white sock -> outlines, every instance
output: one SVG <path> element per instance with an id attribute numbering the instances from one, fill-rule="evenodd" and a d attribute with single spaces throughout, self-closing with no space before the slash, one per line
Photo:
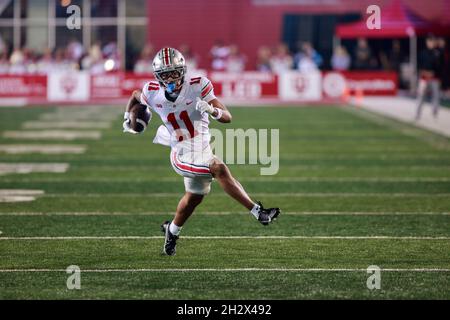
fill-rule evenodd
<path id="1" fill-rule="evenodd" d="M 173 235 L 177 236 L 179 235 L 182 228 L 183 227 L 180 227 L 176 225 L 172 222 L 171 222 L 169 226 L 169 230 Z"/>
<path id="2" fill-rule="evenodd" d="M 252 208 L 250 212 L 257 220 L 259 217 L 260 206 L 259 205 L 255 203 L 253 208 Z"/>

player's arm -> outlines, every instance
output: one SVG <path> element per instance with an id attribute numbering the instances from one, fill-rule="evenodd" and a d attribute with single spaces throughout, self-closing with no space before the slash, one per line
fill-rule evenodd
<path id="1" fill-rule="evenodd" d="M 212 118 L 218 121 L 223 123 L 227 123 L 231 122 L 232 117 L 231 114 L 225 106 L 216 98 L 213 99 L 208 102 L 205 101 L 199 98 L 197 98 L 197 100 L 196 109 L 202 113 L 205 112 L 209 114 Z"/>
<path id="2" fill-rule="evenodd" d="M 214 110 L 211 114 L 212 117 L 216 119 L 217 117 L 217 121 L 224 123 L 230 123 L 232 119 L 232 116 L 230 112 L 224 104 L 222 104 L 217 98 L 212 100 L 208 103 L 214 108 Z M 221 113 L 221 117 L 218 117 L 220 113 Z M 221 111 L 217 110 L 220 109 Z"/>
<path id="3" fill-rule="evenodd" d="M 226 107 L 226 106 L 219 101 L 214 94 L 213 86 L 210 80 L 205 77 L 201 77 L 200 86 L 199 97 L 197 98 L 196 109 L 201 112 L 207 112 L 214 119 L 220 122 L 225 123 L 231 123 L 232 118 L 231 114 Z"/>
<path id="4" fill-rule="evenodd" d="M 142 91 L 140 90 L 134 90 L 132 93 L 131 97 L 129 99 L 128 103 L 127 103 L 125 112 L 130 112 L 132 106 L 137 103 L 141 103 L 141 97 Z"/>
<path id="5" fill-rule="evenodd" d="M 126 106 L 126 109 L 124 114 L 123 131 L 124 132 L 126 132 L 135 134 L 135 131 L 131 129 L 130 124 L 131 124 L 130 111 L 133 105 L 138 104 L 136 103 L 141 103 L 141 94 L 142 94 L 141 90 L 134 90 Z"/>

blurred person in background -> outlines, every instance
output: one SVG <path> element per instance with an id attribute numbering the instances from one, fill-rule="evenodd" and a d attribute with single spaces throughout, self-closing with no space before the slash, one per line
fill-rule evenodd
<path id="1" fill-rule="evenodd" d="M 400 67 L 401 65 L 404 61 L 404 56 L 402 52 L 400 40 L 394 40 L 392 43 L 392 47 L 388 55 L 387 56 L 384 52 L 380 53 L 380 59 L 384 70 L 388 70 L 398 72 L 400 71 Z"/>
<path id="2" fill-rule="evenodd" d="M 302 57 L 298 64 L 297 69 L 300 73 L 308 73 L 317 72 L 319 69 L 312 56 L 311 57 L 311 53 L 307 53 Z"/>
<path id="3" fill-rule="evenodd" d="M 419 54 L 419 77 L 420 77 L 417 96 L 417 102 L 416 121 L 420 119 L 422 110 L 422 107 L 425 100 L 426 93 L 430 88 L 432 96 L 433 116 L 437 118 L 439 109 L 440 99 L 440 85 L 441 83 L 440 78 L 442 67 L 442 55 L 441 51 L 437 46 L 437 39 L 432 35 L 428 35 L 426 39 L 426 48 Z"/>
<path id="4" fill-rule="evenodd" d="M 195 72 L 195 70 L 198 70 L 199 57 L 192 51 L 190 46 L 186 44 L 184 44 L 179 47 L 181 53 L 182 53 L 186 60 L 186 65 L 189 73 L 190 72 Z"/>
<path id="5" fill-rule="evenodd" d="M 7 46 L 3 39 L 2 38 L 0 34 L 0 55 L 5 54 L 7 54 Z"/>
<path id="6" fill-rule="evenodd" d="M 441 63 L 442 65 L 440 77 L 442 90 L 445 92 L 450 89 L 450 55 L 446 40 L 444 37 L 438 37 L 436 43 L 438 51 L 439 50 L 441 58 Z"/>
<path id="7" fill-rule="evenodd" d="M 293 66 L 293 59 L 289 52 L 288 46 L 284 43 L 280 43 L 277 47 L 275 51 L 275 54 L 270 58 L 270 62 L 271 70 L 275 73 L 282 73 L 291 70 Z"/>
<path id="8" fill-rule="evenodd" d="M 359 38 L 357 44 L 354 54 L 355 57 L 353 62 L 353 69 L 358 70 L 372 70 L 377 68 L 377 62 L 373 55 L 371 50 L 366 39 L 364 38 Z"/>
<path id="9" fill-rule="evenodd" d="M 227 60 L 230 53 L 230 51 L 229 47 L 224 44 L 222 40 L 217 40 L 214 46 L 211 48 L 210 53 L 212 60 L 211 66 L 212 70 L 217 71 L 225 71 L 227 67 Z"/>
<path id="10" fill-rule="evenodd" d="M 17 49 L 12 52 L 12 53 L 9 60 L 10 64 L 9 71 L 10 74 L 25 74 L 27 71 L 25 61 L 25 57 L 21 49 Z"/>
<path id="11" fill-rule="evenodd" d="M 52 55 L 52 50 L 48 48 L 46 48 L 42 56 L 38 59 L 36 63 L 37 67 L 37 71 L 36 72 L 40 74 L 45 74 L 49 73 L 52 69 L 54 64 L 53 53 Z"/>
<path id="12" fill-rule="evenodd" d="M 310 42 L 302 42 L 298 44 L 299 50 L 296 54 L 295 53 L 294 60 L 295 68 L 301 70 L 302 60 L 305 58 L 308 60 L 306 64 L 309 67 L 311 60 L 315 65 L 315 69 L 319 69 L 322 65 L 323 63 L 323 59 L 321 55 L 315 50 Z M 303 69 L 305 69 L 305 67 L 302 68 Z"/>
<path id="13" fill-rule="evenodd" d="M 139 58 L 136 62 L 134 66 L 134 73 L 139 74 L 149 74 L 153 73 L 152 61 L 154 56 L 154 49 L 152 45 L 150 44 L 146 44 L 142 50 Z"/>
<path id="14" fill-rule="evenodd" d="M 116 42 L 114 41 L 109 41 L 102 49 L 102 53 L 104 60 L 104 70 L 108 72 L 115 71 L 117 71 L 121 69 L 121 58 L 120 60 L 121 55 Z"/>
<path id="15" fill-rule="evenodd" d="M 349 69 L 351 64 L 351 58 L 347 51 L 345 47 L 341 46 L 337 46 L 334 50 L 331 60 L 331 65 L 333 70 L 340 71 L 344 71 Z"/>
<path id="16" fill-rule="evenodd" d="M 263 72 L 271 72 L 271 63 L 270 65 L 271 52 L 270 48 L 266 47 L 267 46 L 263 46 L 258 49 L 257 56 L 257 70 Z"/>
<path id="17" fill-rule="evenodd" d="M 382 51 L 379 55 L 381 64 L 383 70 L 392 71 L 397 73 L 399 77 L 399 84 L 400 88 L 408 88 L 411 81 L 412 74 L 411 73 L 411 67 L 402 51 L 401 42 L 398 40 L 393 40 L 391 49 L 388 54 Z"/>
<path id="18" fill-rule="evenodd" d="M 7 53 L 6 51 L 1 53 L 0 54 L 0 74 L 7 74 L 9 71 L 9 62 Z"/>
<path id="19" fill-rule="evenodd" d="M 237 45 L 231 45 L 230 48 L 230 53 L 227 60 L 227 65 L 226 70 L 227 72 L 236 73 L 243 72 L 245 69 L 246 62 L 247 60 L 244 54 L 240 53 L 239 49 Z"/>
<path id="20" fill-rule="evenodd" d="M 79 64 L 82 57 L 84 53 L 84 48 L 82 44 L 76 38 L 72 38 L 72 39 L 69 43 L 66 49 L 67 53 L 67 59 L 68 59 L 75 62 Z"/>
<path id="21" fill-rule="evenodd" d="M 87 70 L 88 70 L 93 74 L 100 74 L 105 72 L 104 66 L 104 62 L 105 62 L 102 55 L 102 51 L 99 43 L 95 43 L 97 44 L 92 45 L 89 51 L 89 54 L 82 59 L 82 69 Z"/>
<path id="22" fill-rule="evenodd" d="M 65 48 L 57 48 L 55 52 L 55 57 L 53 63 L 49 68 L 53 71 L 60 71 L 73 70 L 77 70 L 79 67 L 78 63 L 74 62 L 67 58 L 67 53 Z"/>

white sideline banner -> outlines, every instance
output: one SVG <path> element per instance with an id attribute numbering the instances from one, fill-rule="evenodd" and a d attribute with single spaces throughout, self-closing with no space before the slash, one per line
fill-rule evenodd
<path id="1" fill-rule="evenodd" d="M 75 101 L 79 102 L 88 101 L 90 97 L 90 75 L 88 72 L 58 71 L 49 73 L 47 80 L 47 97 L 49 101 Z"/>
<path id="2" fill-rule="evenodd" d="M 304 74 L 298 72 L 292 71 L 294 72 L 285 72 L 279 75 L 278 87 L 279 97 L 281 100 L 285 100 L 289 101 L 293 100 L 302 101 L 314 101 L 322 99 L 322 86 L 321 84 L 322 76 L 320 72 L 315 72 Z"/>

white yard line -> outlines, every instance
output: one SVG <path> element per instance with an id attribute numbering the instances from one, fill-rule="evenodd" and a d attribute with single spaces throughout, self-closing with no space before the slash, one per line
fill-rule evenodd
<path id="1" fill-rule="evenodd" d="M 345 177 L 244 177 L 239 179 L 240 181 L 261 182 L 370 182 L 374 183 L 381 182 L 450 182 L 450 177 L 418 177 L 414 178 L 410 177 Z M 164 178 L 155 179 L 157 182 L 158 180 L 165 181 L 175 181 L 179 182 L 181 180 L 176 177 L 168 177 Z"/>
<path id="2" fill-rule="evenodd" d="M 101 131 L 88 131 L 58 130 L 41 130 L 39 131 L 5 131 L 2 136 L 6 138 L 24 139 L 35 140 L 44 139 L 61 140 L 65 140 L 86 139 L 97 140 L 101 138 Z"/>
<path id="3" fill-rule="evenodd" d="M 306 240 L 310 239 L 315 240 L 450 240 L 450 237 L 446 237 L 406 236 L 183 236 L 182 239 L 201 240 L 224 240 L 247 239 L 276 240 L 297 240 L 299 239 Z M 52 236 L 38 236 L 34 237 L 0 237 L 0 240 L 75 240 L 144 240 L 163 239 L 165 236 Z"/>
<path id="4" fill-rule="evenodd" d="M 337 272 L 367 272 L 368 268 L 177 268 L 173 269 L 144 268 L 140 269 L 81 269 L 80 272 L 97 273 L 119 273 L 148 272 L 261 272 Z M 450 272 L 450 269 L 446 268 L 381 268 L 380 272 Z M 0 273 L 29 272 L 62 272 L 66 273 L 66 269 L 0 269 Z"/>
<path id="5" fill-rule="evenodd" d="M 80 154 L 86 152 L 86 146 L 80 145 L 32 145 L 34 144 L 28 145 L 27 144 L 21 145 L 15 144 L 13 145 L 0 145 L 0 152 L 4 152 L 8 154 L 26 154 L 30 153 L 51 154 Z"/>
<path id="6" fill-rule="evenodd" d="M 401 183 L 405 182 L 409 183 L 432 182 L 450 182 L 450 177 L 401 177 L 397 178 L 387 177 L 370 178 L 360 177 L 244 177 L 239 179 L 239 181 L 248 182 L 274 182 L 279 183 L 302 182 L 328 182 L 332 183 L 351 182 L 385 183 Z M 129 182 L 131 178 L 127 177 L 103 178 L 88 177 L 70 178 L 71 182 L 121 182 Z M 155 177 L 149 176 L 136 179 L 140 182 L 167 182 L 180 183 L 183 179 L 180 177 Z M 23 182 L 63 182 L 67 181 L 67 177 L 47 177 L 43 178 L 35 178 L 27 180 L 20 180 Z"/>
<path id="7" fill-rule="evenodd" d="M 450 193 L 390 193 L 385 192 L 381 193 L 253 193 L 252 195 L 256 197 L 424 197 L 428 198 L 441 197 L 450 197 Z M 81 193 L 73 194 L 67 193 L 49 194 L 45 196 L 50 197 L 59 197 L 57 198 L 66 197 L 92 197 L 92 198 L 109 196 L 120 197 L 132 197 L 143 196 L 152 198 L 153 197 L 180 197 L 184 194 L 175 192 L 173 193 L 95 193 L 79 194 Z M 218 193 L 213 195 L 216 197 L 228 197 L 228 195 L 224 193 Z"/>
<path id="8" fill-rule="evenodd" d="M 69 167 L 69 163 L 0 163 L 0 175 L 9 174 L 28 174 L 33 172 L 56 173 L 63 173 L 67 171 Z"/>
<path id="9" fill-rule="evenodd" d="M 2 203 L 9 202 L 7 203 L 16 202 L 27 202 L 36 200 L 36 196 L 43 195 L 44 191 L 40 190 L 36 190 L 16 189 L 0 189 L 0 203 Z"/>
<path id="10" fill-rule="evenodd" d="M 21 126 L 26 129 L 107 129 L 111 127 L 111 122 L 99 121 L 93 122 L 95 121 L 88 121 L 90 122 L 84 121 L 28 121 Z"/>
<path id="11" fill-rule="evenodd" d="M 296 212 L 292 211 L 284 212 L 283 210 L 282 215 L 303 216 L 449 216 L 450 212 L 354 212 L 324 211 L 314 212 L 308 211 Z M 146 212 L 0 212 L 0 216 L 141 216 L 164 215 L 171 215 L 175 212 L 163 211 L 150 211 Z M 197 212 L 196 215 L 209 216 L 234 215 L 248 215 L 248 213 L 243 211 L 211 211 L 207 212 Z"/>
<path id="12" fill-rule="evenodd" d="M 36 200 L 36 197 L 32 196 L 15 196 L 17 195 L 1 196 L 0 194 L 0 203 L 7 203 L 24 202 L 28 202 Z"/>

